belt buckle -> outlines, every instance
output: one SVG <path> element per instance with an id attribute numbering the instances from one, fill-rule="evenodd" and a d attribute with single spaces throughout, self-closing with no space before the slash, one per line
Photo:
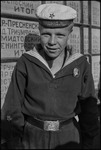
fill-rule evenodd
<path id="1" fill-rule="evenodd" d="M 56 121 L 44 121 L 44 130 L 49 131 L 55 131 L 59 130 L 59 121 L 58 120 Z"/>

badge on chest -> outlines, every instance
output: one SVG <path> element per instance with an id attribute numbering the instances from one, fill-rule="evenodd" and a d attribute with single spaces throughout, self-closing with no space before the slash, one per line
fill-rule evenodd
<path id="1" fill-rule="evenodd" d="M 78 68 L 74 68 L 73 71 L 73 76 L 77 78 L 80 76 L 80 69 Z"/>

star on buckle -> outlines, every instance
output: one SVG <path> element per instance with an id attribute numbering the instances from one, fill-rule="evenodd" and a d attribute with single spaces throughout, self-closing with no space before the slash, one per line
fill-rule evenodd
<path id="1" fill-rule="evenodd" d="M 58 120 L 56 121 L 44 121 L 44 130 L 49 131 L 55 131 L 59 130 L 59 121 Z"/>
<path id="2" fill-rule="evenodd" d="M 12 119 L 10 115 L 8 115 L 7 118 L 8 121 L 11 121 Z"/>
<path id="3" fill-rule="evenodd" d="M 53 14 L 55 13 L 51 13 L 49 17 L 52 19 L 55 15 Z"/>

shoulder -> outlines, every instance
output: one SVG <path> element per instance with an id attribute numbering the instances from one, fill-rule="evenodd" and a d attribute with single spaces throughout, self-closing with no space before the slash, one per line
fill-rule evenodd
<path id="1" fill-rule="evenodd" d="M 90 63 L 88 61 L 86 56 L 80 53 L 76 53 L 72 55 L 71 54 L 71 59 L 72 57 L 74 63 L 75 61 L 77 65 L 81 65 L 79 64 L 86 66 L 84 67 L 90 66 Z"/>
<path id="2" fill-rule="evenodd" d="M 27 60 L 24 53 L 23 55 L 22 53 L 22 56 L 18 58 L 18 59 L 15 66 L 14 70 L 20 72 L 26 72 L 25 69 L 26 71 L 26 66 Z"/>
<path id="3" fill-rule="evenodd" d="M 78 65 L 82 63 L 87 63 L 88 65 L 88 62 L 86 56 L 80 53 L 76 53 L 71 55 L 70 56 L 68 60 L 67 59 L 68 63 L 72 63 L 72 62 L 77 64 Z"/>
<path id="4" fill-rule="evenodd" d="M 76 62 L 77 60 L 78 64 L 83 62 L 88 64 L 88 62 L 86 56 L 80 53 L 76 53 L 75 55 L 74 53 L 74 57 L 76 57 Z"/>
<path id="5" fill-rule="evenodd" d="M 88 58 L 84 55 L 79 53 L 75 55 L 76 59 L 74 60 L 74 64 L 81 68 L 82 72 L 86 72 L 84 73 L 88 72 L 91 72 L 91 66 L 87 59 Z"/>

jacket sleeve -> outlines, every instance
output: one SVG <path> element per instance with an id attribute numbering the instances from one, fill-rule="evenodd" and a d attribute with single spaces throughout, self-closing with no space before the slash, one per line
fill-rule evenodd
<path id="1" fill-rule="evenodd" d="M 84 149 L 88 149 L 92 148 L 93 141 L 96 135 L 98 134 L 99 130 L 98 114 L 98 110 L 97 101 L 95 94 L 94 83 L 90 68 L 90 66 L 87 61 L 86 64 L 86 66 L 84 72 L 82 80 L 82 87 L 81 94 L 79 98 L 80 108 L 81 106 L 81 113 L 77 116 L 79 117 L 79 121 L 81 130 L 82 144 Z"/>
<path id="2" fill-rule="evenodd" d="M 12 75 L 10 84 L 8 88 L 8 89 L 3 106 L 1 110 L 1 134 L 2 138 L 8 140 L 12 137 L 19 136 L 21 136 L 23 130 L 24 122 L 24 118 L 22 112 L 22 105 L 24 101 L 24 97 L 26 82 L 26 75 L 22 61 L 19 60 L 15 67 L 13 72 Z"/>

